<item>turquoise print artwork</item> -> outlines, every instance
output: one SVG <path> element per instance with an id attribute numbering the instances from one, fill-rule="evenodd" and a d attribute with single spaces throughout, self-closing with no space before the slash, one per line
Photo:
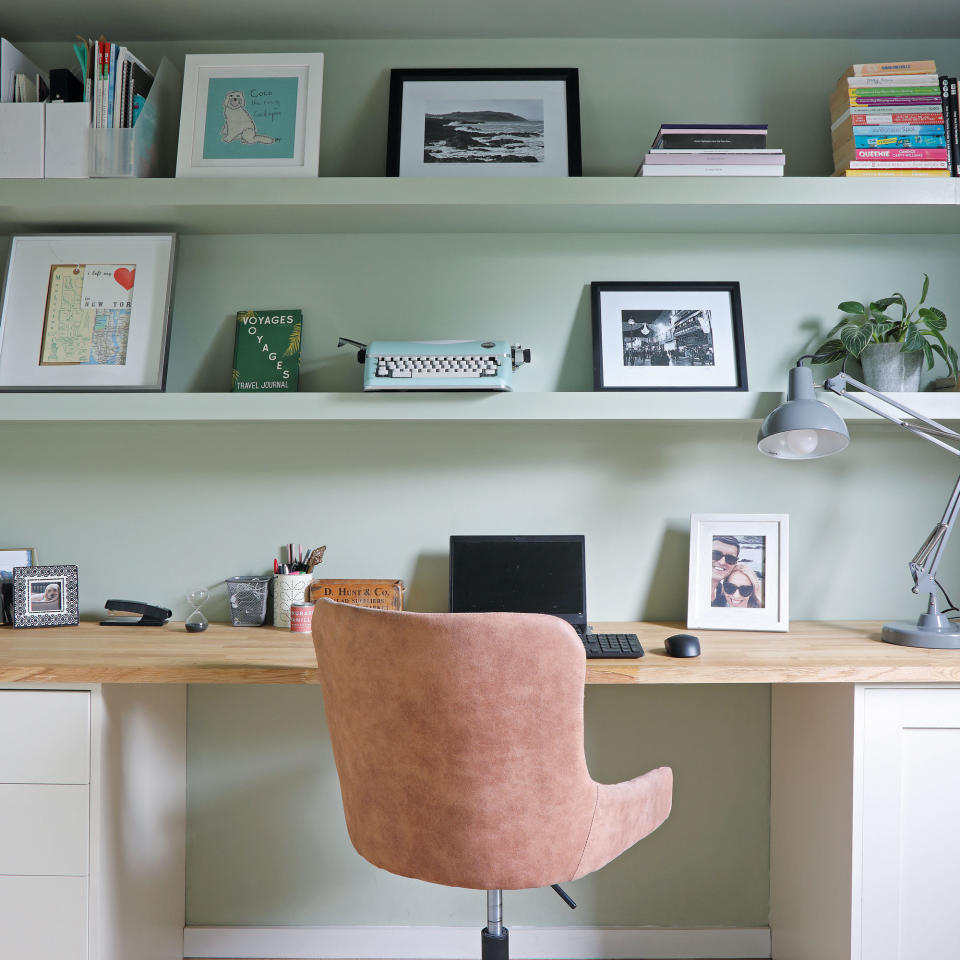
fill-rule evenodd
<path id="1" fill-rule="evenodd" d="M 207 106 L 203 150 L 203 159 L 242 159 L 261 160 L 294 158 L 299 77 L 215 77 L 208 80 Z"/>

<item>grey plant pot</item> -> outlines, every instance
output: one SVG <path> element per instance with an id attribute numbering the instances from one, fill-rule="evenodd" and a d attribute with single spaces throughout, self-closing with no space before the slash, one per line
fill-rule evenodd
<path id="1" fill-rule="evenodd" d="M 902 343 L 881 343 L 868 345 L 863 351 L 860 358 L 864 375 L 864 382 L 872 388 L 882 392 L 919 392 L 921 371 L 924 354 L 920 351 L 905 353 L 901 351 Z"/>

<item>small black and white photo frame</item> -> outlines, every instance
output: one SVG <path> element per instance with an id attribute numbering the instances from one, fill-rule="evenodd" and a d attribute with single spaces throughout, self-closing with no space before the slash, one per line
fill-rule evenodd
<path id="1" fill-rule="evenodd" d="M 789 627 L 788 606 L 789 584 L 788 533 L 788 514 L 693 514 L 691 518 L 687 626 L 693 628 L 756 631 L 787 631 Z"/>
<path id="2" fill-rule="evenodd" d="M 13 568 L 13 627 L 18 628 L 75 625 L 79 623 L 78 567 L 74 565 L 37 565 Z"/>
<path id="3" fill-rule="evenodd" d="M 387 176 L 471 177 L 508 176 L 580 176 L 582 171 L 580 133 L 578 70 L 574 68 L 491 68 L 451 69 L 395 69 L 391 71 L 387 158 Z"/>
<path id="4" fill-rule="evenodd" d="M 690 282 L 592 282 L 591 287 L 595 390 L 644 391 L 747 391 L 747 375 L 739 282 Z"/>

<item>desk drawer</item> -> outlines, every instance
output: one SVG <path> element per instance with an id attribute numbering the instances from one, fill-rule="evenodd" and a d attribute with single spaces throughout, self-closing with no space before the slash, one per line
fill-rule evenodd
<path id="1" fill-rule="evenodd" d="M 54 785 L 0 784 L 0 875 L 15 875 L 85 876 L 89 871 L 88 841 L 89 831 L 89 788 L 84 785 Z M 3 929 L 0 923 L 0 938 Z"/>
<path id="2" fill-rule="evenodd" d="M 88 884 L 85 878 L 43 877 L 0 877 L 0 954 L 5 958 L 19 958 L 33 960 L 88 960 Z"/>
<path id="3" fill-rule="evenodd" d="M 0 783 L 90 783 L 90 693 L 83 691 L 40 691 L 0 690 Z"/>

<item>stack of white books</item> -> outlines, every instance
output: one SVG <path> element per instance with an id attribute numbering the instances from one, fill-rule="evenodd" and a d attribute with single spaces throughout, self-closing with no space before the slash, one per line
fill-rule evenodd
<path id="1" fill-rule="evenodd" d="M 767 124 L 721 124 L 663 124 L 636 174 L 644 176 L 784 176 L 785 156 L 781 150 L 766 147 Z"/>

